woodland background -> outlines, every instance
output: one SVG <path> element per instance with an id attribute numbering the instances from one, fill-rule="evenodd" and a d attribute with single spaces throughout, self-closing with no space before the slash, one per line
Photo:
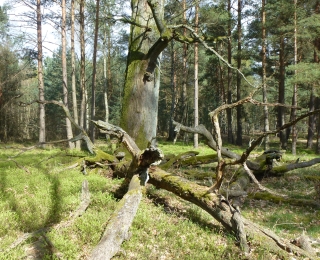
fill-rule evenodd
<path id="1" fill-rule="evenodd" d="M 215 244 L 210 250 L 206 239 L 205 251 L 193 244 L 195 251 L 187 253 L 199 256 L 212 251 L 219 257 L 269 257 L 306 256 L 312 259 L 319 253 L 310 244 L 314 242 L 319 244 L 317 221 L 319 202 L 319 183 L 318 168 L 320 147 L 319 90 L 319 1 L 144 1 L 64 1 L 38 1 L 11 1 L 0 8 L 1 57 L 0 64 L 0 137 L 3 157 L 0 190 L 3 223 L 7 223 L 0 232 L 11 236 L 2 242 L 7 248 L 0 251 L 13 256 L 20 255 L 22 250 L 34 258 L 46 256 L 59 258 L 70 257 L 79 258 L 106 259 L 105 255 L 127 257 L 120 249 L 122 242 L 129 238 L 123 227 L 137 229 L 134 238 L 139 238 L 145 229 L 139 223 L 139 217 L 132 223 L 141 201 L 148 201 L 179 212 L 197 205 L 200 211 L 199 224 L 208 223 L 202 217 L 203 212 L 216 219 L 226 235 L 230 233 L 238 248 L 224 240 L 221 256 Z M 252 200 L 267 200 L 268 208 L 289 214 L 293 222 L 285 222 L 285 218 L 271 220 L 274 229 L 278 225 L 294 225 L 304 232 L 301 237 L 296 239 L 298 232 L 286 234 L 281 238 L 258 224 L 266 217 L 249 215 L 259 206 L 248 207 Z M 44 26 L 53 26 L 57 48 L 47 47 Z M 128 248 L 133 258 L 149 259 L 150 248 L 146 247 L 139 253 Z M 98 219 L 97 230 L 86 219 L 90 211 Z M 171 233 L 164 227 L 149 227 L 152 236 L 160 232 Z M 217 153 L 202 155 L 202 141 Z M 185 142 L 179 155 L 170 153 L 181 146 L 176 145 L 177 139 Z M 80 185 L 83 180 L 80 207 L 75 209 Z M 190 143 L 192 134 L 195 151 L 185 152 L 186 145 Z M 158 259 L 163 251 L 152 248 L 151 255 Z M 66 248 L 64 240 L 79 244 L 79 250 L 74 246 Z M 129 239 L 127 246 L 137 247 L 137 240 Z M 88 179 L 93 188 L 93 200 L 90 200 Z M 127 149 L 127 153 L 119 152 L 119 142 Z M 105 216 L 106 205 L 116 205 Z M 171 259 L 179 250 L 174 249 L 166 258 Z M 172 206 L 174 200 L 185 203 L 181 206 Z M 59 144 L 62 152 L 48 144 Z M 120 186 L 114 178 L 125 178 Z M 34 210 L 38 204 L 43 206 L 41 212 Z M 305 207 L 307 213 L 299 211 L 296 207 Z M 107 139 L 106 145 L 101 144 L 100 138 Z M 151 187 L 164 191 L 163 196 Z M 171 201 L 168 191 L 176 195 Z M 38 143 L 30 148 L 24 146 L 31 143 Z M 160 244 L 159 239 L 155 239 L 155 248 Z M 19 7 L 20 13 L 9 11 Z M 86 148 L 95 156 L 86 154 Z M 307 230 L 311 238 L 304 236 Z"/>
<path id="2" fill-rule="evenodd" d="M 101 1 L 96 25 L 96 1 L 73 2 L 73 8 L 69 2 L 64 10 L 66 17 L 63 26 L 60 3 L 53 1 L 38 2 L 42 15 L 42 25 L 51 26 L 56 29 L 56 49 L 46 50 L 44 55 L 38 51 L 36 13 L 36 2 L 18 1 L 12 1 L 1 7 L 1 65 L 0 140 L 4 142 L 13 141 L 36 140 L 40 138 L 38 105 L 19 107 L 19 101 L 27 102 L 39 98 L 38 75 L 38 65 L 39 55 L 43 55 L 43 88 L 44 100 L 63 100 L 77 120 L 87 129 L 91 118 L 108 120 L 115 125 L 119 125 L 121 112 L 127 49 L 128 45 L 129 3 L 125 1 Z M 319 3 L 315 1 L 261 1 L 210 1 L 188 2 L 167 1 L 165 8 L 166 23 L 195 25 L 195 7 L 199 3 L 198 16 L 198 30 L 212 38 L 208 40 L 209 46 L 215 49 L 232 66 L 239 69 L 253 86 L 259 86 L 261 90 L 256 91 L 255 98 L 260 101 L 292 105 L 303 109 L 298 110 L 288 107 L 267 107 L 251 105 L 241 106 L 222 113 L 220 117 L 222 134 L 228 137 L 228 142 L 242 144 L 243 136 L 249 136 L 265 130 L 266 120 L 268 129 L 273 129 L 284 124 L 295 116 L 318 107 L 318 86 L 319 78 L 318 59 Z M 223 61 L 200 44 L 183 44 L 173 40 L 163 52 L 161 59 L 161 83 L 157 134 L 173 140 L 174 134 L 171 119 L 187 125 L 194 125 L 195 117 L 210 130 L 212 126 L 208 113 L 220 105 L 234 102 L 248 95 L 250 87 L 237 71 L 228 67 Z M 45 115 L 46 142 L 66 138 L 70 125 L 66 123 L 65 116 L 61 109 L 52 104 L 46 104 Z M 293 132 L 293 142 L 297 135 L 307 139 L 307 145 L 310 149 L 318 134 L 318 123 L 317 116 L 313 116 L 297 124 L 295 131 L 287 132 L 281 143 L 282 149 L 290 149 L 286 143 L 289 136 Z M 6 15 L 7 10 L 19 5 L 24 11 L 18 17 Z M 18 34 L 13 26 L 16 19 L 23 22 L 20 26 L 25 26 L 25 33 Z M 198 109 L 195 109 L 195 92 L 194 87 L 196 80 L 198 85 Z M 62 69 L 61 56 L 66 55 L 66 69 Z M 197 67 L 198 75 L 195 81 L 195 66 Z M 64 47 L 59 38 L 65 39 Z M 195 45 L 198 50 L 195 60 Z M 83 5 L 82 16 L 79 8 Z M 74 19 L 70 16 L 74 10 Z"/>

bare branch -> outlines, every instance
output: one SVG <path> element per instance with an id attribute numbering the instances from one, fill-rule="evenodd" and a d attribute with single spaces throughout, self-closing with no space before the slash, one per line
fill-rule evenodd
<path id="1" fill-rule="evenodd" d="M 267 188 L 260 184 L 260 183 L 256 178 L 249 168 L 248 167 L 245 161 L 243 164 L 242 163 L 244 169 L 253 182 L 257 185 L 260 190 L 269 192 L 271 194 L 276 195 L 282 197 L 288 197 L 281 194 L 275 192 L 270 189 Z"/>
<path id="2" fill-rule="evenodd" d="M 159 5 L 161 5 L 162 4 L 158 1 L 152 0 L 147 0 L 148 4 L 152 12 L 153 16 L 154 19 L 158 29 L 161 35 L 166 29 L 166 26 L 164 22 L 162 17 L 163 15 L 160 10 Z"/>
<path id="3" fill-rule="evenodd" d="M 85 130 L 78 124 L 75 121 L 71 115 L 71 114 L 67 106 L 66 106 L 61 102 L 53 100 L 49 101 L 43 100 L 45 101 L 35 100 L 28 103 L 20 102 L 20 106 L 26 106 L 30 105 L 34 103 L 45 104 L 54 104 L 59 106 L 62 107 L 66 115 L 66 116 L 70 121 L 81 133 L 77 136 L 71 139 L 70 141 L 76 141 L 80 139 L 82 139 L 86 142 L 88 150 L 91 152 L 89 153 L 94 153 L 95 147 L 95 146 L 90 139 L 87 134 Z"/>

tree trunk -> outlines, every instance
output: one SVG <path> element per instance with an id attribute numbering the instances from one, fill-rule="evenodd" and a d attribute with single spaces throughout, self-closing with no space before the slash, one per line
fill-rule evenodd
<path id="1" fill-rule="evenodd" d="M 297 6 L 297 0 L 294 0 L 295 9 L 294 14 L 294 65 L 297 65 L 297 14 L 296 10 Z M 295 83 L 293 89 L 292 106 L 295 106 L 293 107 L 291 112 L 292 114 L 292 119 L 290 119 L 290 121 L 295 120 L 297 112 L 296 108 L 294 107 L 297 107 L 297 83 Z M 292 154 L 295 155 L 296 155 L 297 134 L 297 129 L 295 123 L 292 127 Z M 295 77 L 297 76 L 297 70 L 294 71 Z"/>
<path id="2" fill-rule="evenodd" d="M 317 117 L 317 126 L 318 124 L 317 131 L 317 136 L 316 149 L 316 153 L 319 154 L 320 154 L 320 114 L 318 114 Z M 320 106 L 320 97 L 316 97 L 315 102 L 316 108 L 319 108 Z"/>
<path id="3" fill-rule="evenodd" d="M 232 60 L 232 55 L 231 36 L 231 19 L 232 15 L 231 10 L 231 0 L 228 0 L 228 12 L 229 16 L 228 27 L 228 64 L 231 64 Z M 227 124 L 228 138 L 228 142 L 232 144 L 234 143 L 233 133 L 232 128 L 232 111 L 229 107 L 226 111 L 227 113 Z M 232 92 L 231 88 L 232 84 L 232 70 L 229 65 L 228 68 L 228 75 L 227 98 L 226 103 L 231 105 L 232 101 Z"/>
<path id="4" fill-rule="evenodd" d="M 85 49 L 84 20 L 84 16 L 85 0 L 80 0 L 80 14 L 79 12 L 80 18 L 80 22 L 79 20 L 80 26 L 80 74 L 81 94 L 81 98 L 80 117 L 80 121 L 79 123 L 81 127 L 85 130 L 86 130 L 85 115 L 86 117 L 86 106 L 87 102 L 86 97 L 86 88 L 85 84 L 86 80 L 85 75 Z"/>
<path id="5" fill-rule="evenodd" d="M 279 66 L 279 84 L 278 103 L 283 104 L 285 104 L 285 56 L 284 51 L 285 47 L 284 36 L 280 36 L 280 45 Z M 277 126 L 279 128 L 285 124 L 285 107 L 281 106 L 277 107 L 278 111 Z M 286 150 L 287 148 L 287 140 L 286 131 L 280 131 L 280 139 L 281 147 L 279 148 Z"/>
<path id="6" fill-rule="evenodd" d="M 196 127 L 199 123 L 199 116 L 198 99 L 199 95 L 198 78 L 198 43 L 195 43 L 194 48 L 194 126 Z M 194 4 L 196 5 L 195 8 L 195 32 L 198 33 L 198 29 L 199 13 L 198 15 L 199 9 L 199 3 L 198 1 Z M 194 148 L 198 148 L 198 135 L 196 132 L 194 135 Z"/>
<path id="7" fill-rule="evenodd" d="M 242 0 L 238 0 L 238 42 L 237 63 L 237 67 L 239 71 L 241 68 L 241 62 L 242 58 L 241 55 L 241 51 L 242 45 L 241 47 L 242 41 L 242 20 L 241 22 L 242 16 L 241 14 L 242 10 Z M 242 105 L 238 105 L 240 106 L 237 106 L 237 137 L 236 141 L 237 145 L 242 145 Z M 238 71 L 237 73 L 237 100 L 238 102 L 241 98 L 241 79 L 242 77 Z"/>
<path id="8" fill-rule="evenodd" d="M 155 3 L 144 0 L 142 1 L 132 1 L 132 20 L 141 26 L 132 24 L 131 27 L 128 58 L 127 63 L 126 76 L 124 90 L 124 95 L 122 104 L 121 127 L 129 133 L 131 137 L 135 140 L 139 147 L 143 148 L 156 137 L 159 90 L 160 78 L 160 73 L 159 69 L 160 63 L 159 56 L 164 48 L 166 48 L 170 40 L 168 35 L 164 35 L 160 39 L 159 30 L 161 35 L 165 32 L 163 25 L 157 24 L 155 20 L 161 23 L 158 19 L 149 19 L 153 14 L 149 5 L 153 5 L 157 16 L 162 19 L 164 6 L 162 1 Z"/>
<path id="9" fill-rule="evenodd" d="M 71 3 L 71 65 L 72 69 L 71 73 L 72 87 L 72 95 L 73 113 L 73 117 L 76 124 L 79 124 L 78 112 L 77 101 L 76 80 L 76 76 L 75 53 L 75 39 L 74 41 L 75 33 L 75 13 L 74 15 L 75 9 L 75 0 L 72 0 Z M 80 141 L 76 141 L 75 144 L 76 149 L 80 149 Z"/>
<path id="10" fill-rule="evenodd" d="M 61 26 L 61 30 L 62 50 L 62 56 L 61 54 L 62 62 L 62 68 L 63 88 L 63 102 L 66 107 L 68 107 L 68 97 L 67 76 L 67 69 L 66 48 L 66 2 L 67 1 L 63 0 L 61 2 L 62 13 Z M 67 139 L 72 139 L 73 135 L 72 130 L 72 126 L 70 121 L 66 116 L 66 125 Z M 75 147 L 73 142 L 69 141 L 68 144 L 70 149 L 74 149 L 74 147 Z"/>
<path id="11" fill-rule="evenodd" d="M 266 68 L 267 64 L 266 59 L 266 19 L 265 4 L 265 0 L 262 0 L 262 84 L 263 98 L 263 102 L 266 103 L 268 102 L 267 97 L 267 93 Z M 268 106 L 264 106 L 263 108 L 264 114 L 264 132 L 268 132 L 269 130 L 269 115 Z M 265 150 L 269 150 L 269 136 L 266 136 L 264 142 L 264 146 Z"/>
<path id="12" fill-rule="evenodd" d="M 312 149 L 313 144 L 313 140 L 315 129 L 316 129 L 315 124 L 315 115 L 311 115 L 310 117 L 309 115 L 308 126 L 307 144 L 307 148 Z M 314 96 L 315 89 L 313 85 L 310 93 L 309 108 L 309 112 L 310 112 L 314 111 L 315 107 L 315 94 Z"/>
<path id="13" fill-rule="evenodd" d="M 96 8 L 95 27 L 94 41 L 93 58 L 93 70 L 92 77 L 91 96 L 91 120 L 95 120 L 95 102 L 96 94 L 95 90 L 96 80 L 96 68 L 97 48 L 98 39 L 99 23 L 99 4 L 100 0 L 96 0 Z M 94 143 L 95 139 L 95 130 L 94 125 L 92 122 L 90 125 L 90 137 L 92 142 Z"/>
<path id="14" fill-rule="evenodd" d="M 176 52 L 174 48 L 175 42 L 173 39 L 171 42 L 171 96 L 171 104 L 170 113 L 169 132 L 168 139 L 169 141 L 173 141 L 175 138 L 175 133 L 174 129 L 173 122 L 175 116 L 176 104 L 177 83 L 176 70 L 175 66 L 176 62 Z"/>
<path id="15" fill-rule="evenodd" d="M 42 49 L 42 27 L 41 0 L 37 0 L 37 37 L 38 57 L 37 55 L 38 63 L 38 82 L 39 94 L 39 98 L 40 102 L 45 100 L 44 91 L 43 70 L 43 63 L 42 58 L 43 60 Z M 44 143 L 46 138 L 45 119 L 45 104 L 41 103 L 39 103 L 39 141 L 40 143 Z M 43 144 L 40 146 L 44 147 L 45 145 Z"/>
<path id="16" fill-rule="evenodd" d="M 110 94 L 106 94 L 105 98 L 107 98 L 107 102 L 110 99 L 113 91 L 112 77 L 111 64 L 111 29 L 112 23 L 108 23 L 108 27 L 107 46 L 107 75 L 107 83 L 106 93 L 108 93 Z M 110 108 L 106 107 L 106 115 L 108 114 L 109 117 L 109 109 Z M 108 4 L 108 13 L 110 13 L 109 8 L 110 8 Z"/>
<path id="17" fill-rule="evenodd" d="M 187 81 L 188 77 L 187 58 L 187 53 L 188 47 L 187 43 L 183 43 L 183 75 L 182 84 L 181 103 L 181 108 L 182 106 L 181 113 L 181 118 L 180 122 L 186 124 L 188 116 L 187 113 L 188 108 L 187 105 Z M 186 0 L 183 0 L 182 4 L 183 12 L 183 24 L 187 24 L 186 13 L 187 8 L 186 7 Z M 183 36 L 186 37 L 187 33 L 187 32 L 186 28 L 183 28 Z"/>

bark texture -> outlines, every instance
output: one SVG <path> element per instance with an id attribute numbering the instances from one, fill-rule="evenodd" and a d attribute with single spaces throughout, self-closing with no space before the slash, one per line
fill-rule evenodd
<path id="1" fill-rule="evenodd" d="M 104 260 L 111 259 L 120 249 L 122 242 L 127 239 L 129 235 L 128 231 L 136 214 L 139 205 L 142 197 L 142 192 L 139 179 L 136 174 L 132 179 L 130 183 L 129 189 L 127 193 L 118 204 L 116 209 L 110 219 L 109 219 L 107 227 L 98 245 L 96 246 L 88 259 L 97 260 Z"/>
<path id="2" fill-rule="evenodd" d="M 163 27 L 160 21 L 163 15 L 163 11 L 164 5 L 163 1 L 150 1 L 142 0 L 142 1 L 132 1 L 132 20 L 135 23 L 131 25 L 129 48 L 126 75 L 122 112 L 120 126 L 125 129 L 141 148 L 145 148 L 152 139 L 156 137 L 156 131 L 158 108 L 159 89 L 160 79 L 159 68 L 160 64 L 159 60 L 159 56 L 164 48 L 169 44 L 169 39 L 161 36 Z M 155 19 L 150 19 L 153 15 Z M 150 5 L 153 9 L 151 10 Z"/>

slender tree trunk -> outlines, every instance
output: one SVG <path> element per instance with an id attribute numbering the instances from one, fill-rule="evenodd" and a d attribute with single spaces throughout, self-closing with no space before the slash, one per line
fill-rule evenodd
<path id="1" fill-rule="evenodd" d="M 237 62 L 237 67 L 239 71 L 241 68 L 241 59 L 242 30 L 241 18 L 242 6 L 242 0 L 238 0 L 238 43 Z M 238 105 L 240 106 L 237 106 L 237 137 L 236 141 L 237 145 L 242 145 L 242 105 Z M 241 98 L 241 76 L 239 72 L 237 74 L 237 100 L 238 102 Z"/>
<path id="2" fill-rule="evenodd" d="M 187 114 L 187 79 L 188 75 L 187 66 L 187 53 L 188 45 L 185 43 L 183 43 L 183 70 L 182 97 L 182 110 L 181 117 L 182 115 L 181 122 L 185 124 L 186 124 L 188 115 Z M 183 23 L 186 24 L 186 0 L 183 0 Z M 185 38 L 187 32 L 185 27 L 183 30 L 183 34 Z"/>
<path id="3" fill-rule="evenodd" d="M 111 36 L 111 28 L 112 24 L 110 23 L 108 23 L 108 29 L 107 34 L 108 32 L 107 43 L 107 87 L 109 92 L 108 93 L 108 99 L 110 100 L 113 93 L 112 73 L 111 66 L 112 68 L 111 59 L 111 51 L 112 47 Z M 109 5 L 108 8 L 108 12 L 110 16 L 111 14 L 109 10 Z"/>
<path id="4" fill-rule="evenodd" d="M 38 62 L 38 82 L 39 94 L 39 98 L 40 102 L 45 100 L 44 91 L 43 70 L 43 63 L 42 58 L 43 60 L 42 49 L 42 31 L 41 4 L 41 0 L 37 0 L 37 38 L 38 56 L 37 55 Z M 39 141 L 40 143 L 44 143 L 46 138 L 45 119 L 45 106 L 42 102 L 39 105 Z M 42 144 L 41 146 L 42 148 L 46 145 Z"/>
<path id="5" fill-rule="evenodd" d="M 85 0 L 80 0 L 80 14 L 79 12 L 80 18 L 80 57 L 80 76 L 81 92 L 82 100 L 81 98 L 80 118 L 80 126 L 84 128 L 86 131 L 86 122 L 85 124 L 86 118 L 85 119 L 86 112 L 86 106 L 87 102 L 86 97 L 86 90 L 85 81 L 86 83 L 85 74 L 85 45 L 84 24 L 84 10 Z"/>
<path id="6" fill-rule="evenodd" d="M 232 60 L 232 53 L 231 34 L 231 0 L 228 0 L 228 12 L 229 16 L 228 27 L 228 63 L 231 64 Z M 234 143 L 234 140 L 232 128 L 232 111 L 229 107 L 226 111 L 227 115 L 227 124 L 228 138 L 228 142 L 232 144 Z M 227 101 L 226 99 L 227 104 L 231 104 L 232 102 L 232 93 L 231 89 L 232 81 L 232 71 L 230 67 L 228 65 L 228 76 L 227 97 Z"/>
<path id="7" fill-rule="evenodd" d="M 171 94 L 172 96 L 171 101 L 170 118 L 169 129 L 169 133 L 168 140 L 173 141 L 174 141 L 175 135 L 173 123 L 174 118 L 175 114 L 176 104 L 176 94 L 177 90 L 176 79 L 176 71 L 175 67 L 176 59 L 176 52 L 174 48 L 174 45 L 175 43 L 173 39 L 171 42 L 171 78 Z"/>
<path id="8" fill-rule="evenodd" d="M 267 91 L 266 72 L 266 64 L 267 66 L 266 57 L 266 21 L 265 4 L 265 0 L 262 0 L 262 84 L 263 98 L 263 102 L 266 103 L 268 102 L 267 97 Z M 267 132 L 269 131 L 269 115 L 268 106 L 264 106 L 263 108 L 264 114 L 264 131 Z M 269 138 L 268 134 L 265 138 L 264 146 L 265 150 L 269 150 Z"/>
<path id="9" fill-rule="evenodd" d="M 110 51 L 107 46 L 106 41 L 107 43 L 107 30 L 105 27 L 104 40 L 104 45 L 103 43 L 104 48 L 103 52 L 104 58 L 104 79 L 104 95 L 105 113 L 105 121 L 108 122 L 109 120 L 109 113 L 108 96 L 108 87 L 107 70 L 107 55 L 105 50 L 108 49 L 108 54 Z M 109 42 L 109 38 L 108 37 L 108 42 Z M 110 35 L 108 36 L 109 37 Z M 109 47 L 109 44 L 108 45 Z M 109 55 L 108 56 L 109 58 Z"/>
<path id="10" fill-rule="evenodd" d="M 67 69 L 66 48 L 66 1 L 62 0 L 61 3 L 62 10 L 61 29 L 62 50 L 62 56 L 61 54 L 62 62 L 62 67 L 63 87 L 63 102 L 66 107 L 68 107 L 68 98 L 67 77 Z M 72 130 L 72 126 L 70 121 L 66 116 L 66 125 L 67 139 L 71 139 L 73 136 Z M 69 141 L 68 144 L 70 149 L 74 149 L 74 143 Z"/>
<path id="11" fill-rule="evenodd" d="M 296 10 L 297 0 L 294 0 L 295 9 L 294 14 L 294 65 L 297 65 L 297 14 Z M 297 129 L 295 123 L 292 127 L 292 154 L 295 155 L 296 155 L 297 134 Z M 295 82 L 293 89 L 292 105 L 295 107 L 297 106 L 297 85 Z M 296 119 L 296 108 L 292 108 L 292 118 L 289 120 L 292 121 Z M 296 68 L 294 72 L 296 78 L 297 75 L 297 71 Z"/>
<path id="12" fill-rule="evenodd" d="M 194 48 L 194 78 L 195 82 L 194 83 L 194 126 L 197 127 L 199 123 L 199 118 L 198 99 L 198 91 L 199 93 L 198 84 L 198 43 L 195 43 Z M 199 3 L 197 0 L 195 8 L 195 23 L 196 28 L 195 30 L 197 34 L 198 32 L 198 24 L 199 16 L 198 18 L 199 7 Z M 194 148 L 198 148 L 198 133 L 194 134 Z"/>
<path id="13" fill-rule="evenodd" d="M 72 72 L 71 70 L 72 90 L 72 96 L 73 112 L 73 116 L 76 123 L 77 124 L 79 124 L 78 111 L 77 104 L 77 100 L 76 81 L 76 75 L 75 70 L 76 72 L 75 57 L 75 13 L 74 15 L 75 9 L 75 0 L 71 0 L 71 66 Z M 76 149 L 80 149 L 80 140 L 75 142 L 75 145 Z"/>
<path id="14" fill-rule="evenodd" d="M 308 125 L 308 129 L 307 144 L 307 148 L 312 149 L 313 144 L 313 140 L 314 134 L 316 128 L 315 119 L 315 115 L 311 115 L 310 117 L 309 115 Z M 309 112 L 311 112 L 315 110 L 315 94 L 314 96 L 315 89 L 313 85 L 310 93 L 309 108 Z"/>
<path id="15" fill-rule="evenodd" d="M 319 154 L 320 154 L 320 114 L 318 114 L 317 116 L 316 114 L 317 120 L 317 126 L 318 124 L 317 131 L 317 136 L 316 149 L 316 153 Z M 315 100 L 315 105 L 316 109 L 319 109 L 320 105 L 320 97 L 316 97 Z"/>
<path id="16" fill-rule="evenodd" d="M 95 28 L 94 42 L 93 59 L 93 68 L 92 79 L 91 98 L 91 120 L 95 120 L 95 98 L 96 96 L 95 92 L 96 78 L 96 66 L 97 46 L 98 41 L 99 21 L 99 4 L 100 0 L 96 0 L 96 9 Z M 92 122 L 90 125 L 90 137 L 92 142 L 94 143 L 95 139 L 95 136 L 94 125 Z"/>
<path id="17" fill-rule="evenodd" d="M 281 104 L 285 104 L 285 64 L 284 49 L 285 45 L 284 40 L 284 36 L 280 36 L 280 45 L 279 66 L 279 85 L 278 102 Z M 277 127 L 279 128 L 285 124 L 285 108 L 280 106 L 278 108 L 278 123 Z M 281 149 L 287 150 L 287 142 L 286 131 L 284 131 L 286 130 L 280 131 L 280 137 Z"/>

